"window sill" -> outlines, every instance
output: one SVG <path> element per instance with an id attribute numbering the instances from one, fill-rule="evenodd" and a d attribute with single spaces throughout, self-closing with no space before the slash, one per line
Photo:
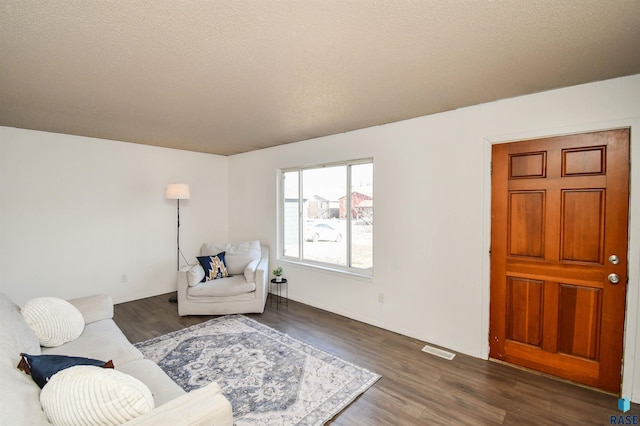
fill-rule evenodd
<path id="1" fill-rule="evenodd" d="M 305 269 L 313 270 L 314 271 L 347 278 L 354 279 L 366 282 L 373 282 L 373 274 L 361 273 L 349 270 L 334 268 L 328 265 L 321 265 L 313 263 L 296 261 L 284 258 L 278 258 L 278 262 Z"/>

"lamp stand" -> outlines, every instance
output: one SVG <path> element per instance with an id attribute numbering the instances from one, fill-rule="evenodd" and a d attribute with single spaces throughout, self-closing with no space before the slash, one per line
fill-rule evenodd
<path id="1" fill-rule="evenodd" d="M 188 262 L 186 258 L 180 249 L 180 199 L 178 199 L 177 202 L 177 269 L 178 271 L 180 269 L 179 264 L 180 255 L 184 260 L 187 265 L 189 263 Z"/>
<path id="2" fill-rule="evenodd" d="M 179 260 L 181 255 L 187 265 L 189 263 L 180 249 L 180 199 L 177 199 L 177 270 L 180 270 Z M 169 303 L 177 303 L 177 297 L 173 296 L 169 298 Z"/>

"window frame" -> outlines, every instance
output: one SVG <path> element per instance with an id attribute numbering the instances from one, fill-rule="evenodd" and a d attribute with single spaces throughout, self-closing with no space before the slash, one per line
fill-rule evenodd
<path id="1" fill-rule="evenodd" d="M 370 268 L 359 268 L 351 266 L 352 262 L 352 191 L 351 166 L 363 164 L 374 164 L 373 157 L 305 166 L 283 168 L 278 170 L 278 194 L 277 201 L 278 213 L 277 217 L 278 247 L 277 256 L 278 260 L 289 262 L 294 264 L 366 278 L 373 278 L 374 267 L 373 260 L 373 240 L 375 231 L 374 220 L 372 224 L 372 256 Z M 338 166 L 346 166 L 346 215 L 346 265 L 312 260 L 304 258 L 304 219 L 303 215 L 304 205 L 304 190 L 303 171 L 308 170 L 327 168 Z M 285 201 L 284 175 L 291 172 L 298 172 L 298 178 L 298 257 L 285 255 Z M 374 177 L 372 172 L 372 190 L 374 187 Z M 375 200 L 375 195 L 373 194 L 372 200 Z M 375 206 L 375 201 L 371 202 Z"/>

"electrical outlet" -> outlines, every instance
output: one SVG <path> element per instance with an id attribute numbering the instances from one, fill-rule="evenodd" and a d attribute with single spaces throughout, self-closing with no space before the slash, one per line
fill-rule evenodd
<path id="1" fill-rule="evenodd" d="M 378 303 L 384 303 L 384 294 L 382 293 L 378 293 Z"/>
<path id="2" fill-rule="evenodd" d="M 124 275 L 121 275 L 121 283 L 127 283 L 128 281 L 128 276 L 126 274 L 122 274 Z"/>

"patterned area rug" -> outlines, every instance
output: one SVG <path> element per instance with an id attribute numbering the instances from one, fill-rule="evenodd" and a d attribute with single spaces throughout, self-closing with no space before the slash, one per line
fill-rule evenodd
<path id="1" fill-rule="evenodd" d="M 290 337 L 242 315 L 232 315 L 218 318 L 134 345 L 148 358 L 154 361 L 177 383 L 186 391 L 199 388 L 213 381 L 217 382 L 233 406 L 234 425 L 321 425 L 328 421 L 378 380 L 380 376 Z"/>

